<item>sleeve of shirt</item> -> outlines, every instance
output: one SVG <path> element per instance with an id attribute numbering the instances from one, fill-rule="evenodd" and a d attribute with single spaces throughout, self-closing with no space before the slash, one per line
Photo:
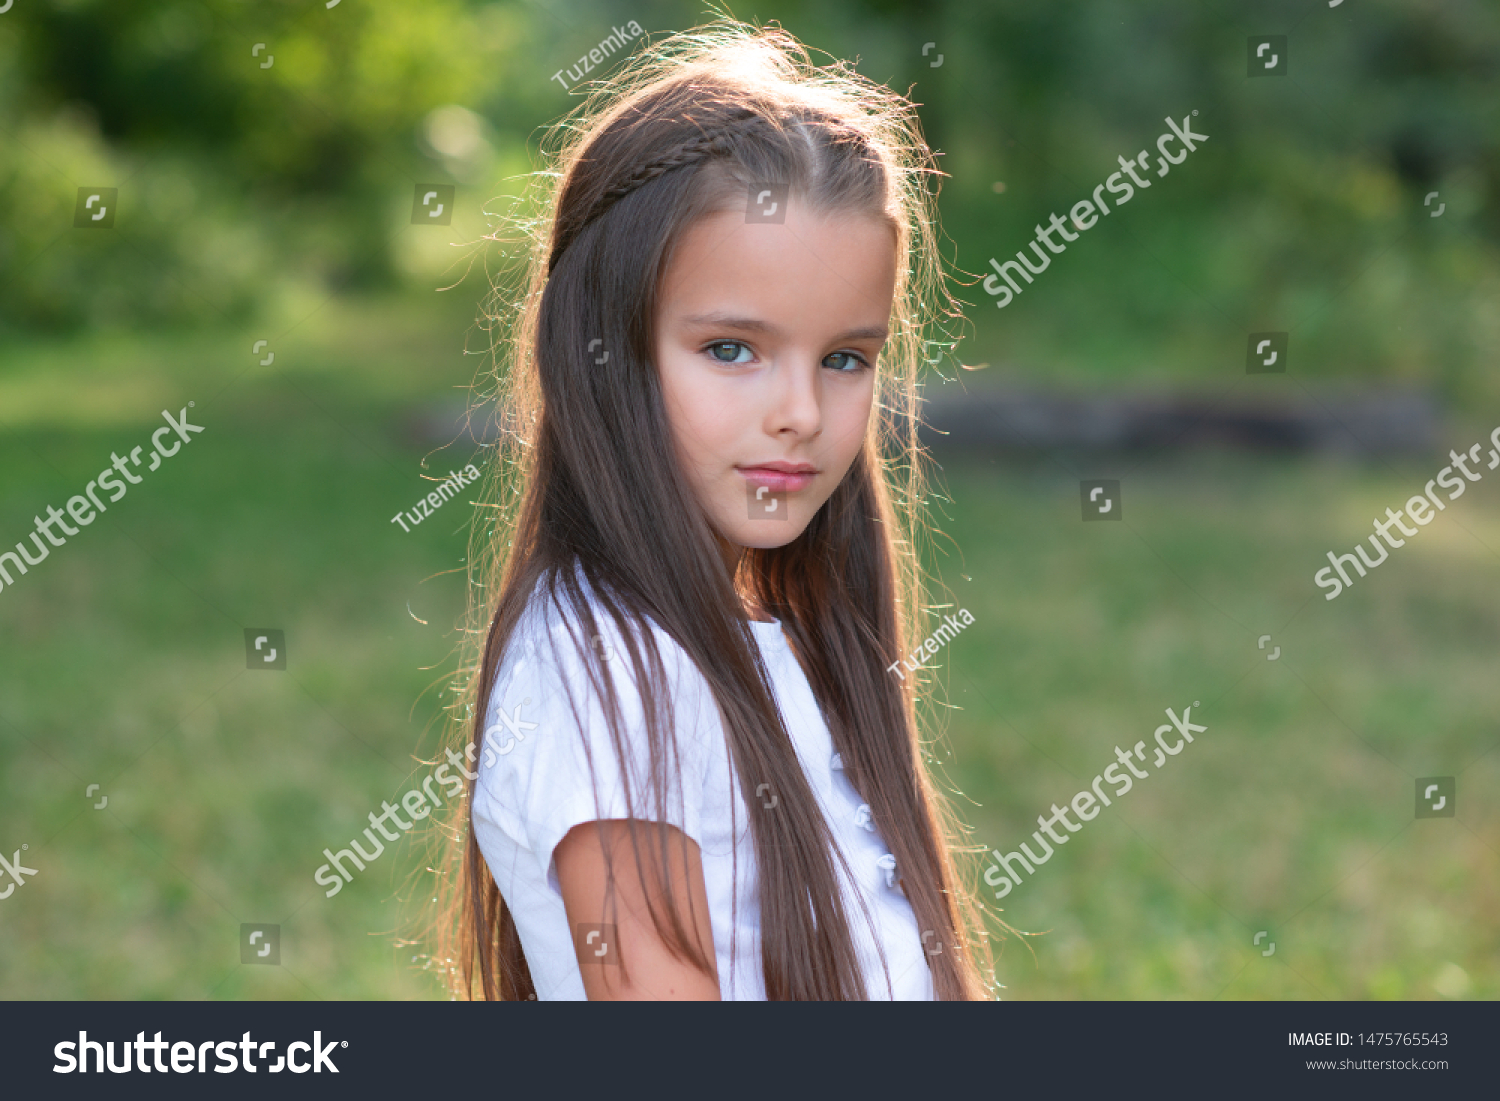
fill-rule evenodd
<path id="1" fill-rule="evenodd" d="M 706 681 L 681 647 L 655 625 L 651 626 L 663 664 L 663 688 L 670 696 L 672 725 L 663 725 L 663 792 L 653 785 L 643 701 L 624 642 L 609 616 L 597 612 L 593 655 L 579 655 L 572 636 L 584 637 L 576 621 L 571 635 L 555 609 L 550 608 L 544 624 L 540 615 L 524 617 L 513 636 L 489 702 L 483 743 L 472 767 L 479 772 L 474 812 L 505 831 L 556 891 L 558 887 L 552 856 L 557 844 L 574 826 L 597 820 L 633 818 L 671 823 L 702 846 L 703 797 L 711 752 L 726 752 L 718 711 Z M 601 696 L 588 675 L 585 662 L 592 661 L 614 680 L 624 761 L 611 736 Z"/>

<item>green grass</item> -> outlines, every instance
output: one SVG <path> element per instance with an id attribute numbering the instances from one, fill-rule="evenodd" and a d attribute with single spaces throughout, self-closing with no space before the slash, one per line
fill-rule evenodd
<path id="1" fill-rule="evenodd" d="M 157 342 L 139 405 L 99 424 L 91 413 L 71 428 L 12 429 L 0 438 L 1 528 L 12 543 L 49 502 L 57 505 L 161 423 L 158 410 L 198 399 L 191 418 L 206 431 L 0 596 L 5 658 L 0 683 L 0 843 L 20 847 L 38 874 L 0 907 L 0 989 L 9 997 L 411 998 L 435 993 L 383 933 L 398 927 L 404 885 L 419 860 L 408 839 L 331 900 L 313 880 L 324 846 L 344 847 L 382 802 L 406 789 L 417 755 L 434 753 L 440 675 L 449 669 L 460 607 L 468 492 L 407 534 L 389 520 L 430 488 L 418 474 L 422 453 L 405 441 L 401 417 L 413 396 L 429 399 L 470 378 L 458 335 L 415 343 L 387 319 L 378 361 L 347 354 L 348 365 L 289 347 L 271 372 L 226 384 L 249 358 L 250 340 L 221 339 L 218 368 L 206 366 L 201 342 Z M 112 367 L 66 349 L 47 351 L 54 362 L 78 365 L 69 379 L 12 360 L 1 388 L 36 387 L 63 395 Z M 283 924 L 282 967 L 241 967 L 236 946 L 241 921 Z M 283 627 L 290 661 L 287 673 L 246 671 L 243 628 Z M 433 475 L 464 464 L 471 452 L 457 446 L 428 460 Z M 109 805 L 96 812 L 84 791 L 99 782 Z M 365 316 L 349 335 L 370 337 Z"/>
<path id="2" fill-rule="evenodd" d="M 255 334 L 45 345 L 15 350 L 0 369 L 0 543 L 22 538 L 33 514 L 66 498 L 188 400 L 206 431 L 0 598 L 0 852 L 19 848 L 38 875 L 0 904 L 0 993 L 9 998 L 441 998 L 394 940 L 425 890 L 420 856 L 406 840 L 331 900 L 313 880 L 324 847 L 341 848 L 434 752 L 440 677 L 452 667 L 469 491 L 408 535 L 389 520 L 423 493 L 419 451 L 401 432 L 404 414 L 470 380 L 476 360 L 461 356 L 464 322 L 382 307 L 326 309 L 287 337 L 269 369 L 247 355 Z M 1240 456 L 1197 455 L 1092 468 L 1065 458 L 1040 464 L 950 463 L 949 547 L 933 564 L 975 622 L 939 655 L 952 757 L 945 763 L 980 845 L 1013 849 L 1044 813 L 1187 703 L 1207 733 L 1095 820 L 1001 904 L 1013 927 L 1040 935 L 1006 942 L 999 973 L 1010 998 L 1379 998 L 1500 995 L 1500 850 L 1497 647 L 1500 475 L 1487 478 L 1353 589 L 1329 604 L 1311 581 L 1326 549 L 1348 550 L 1387 505 L 1399 506 L 1440 464 L 1358 467 Z M 1081 523 L 1077 480 L 1124 476 L 1124 523 Z M 287 674 L 245 670 L 243 627 L 283 627 L 291 662 Z M 236 944 L 240 922 L 281 923 L 283 967 L 242 967 Z M 1414 777 L 1458 775 L 1458 817 L 1413 821 Z M 457 446 L 428 462 L 435 475 L 472 457 Z M 1270 958 L 1251 944 L 1261 928 L 1278 944 Z M 1282 653 L 1271 663 L 1255 642 L 1268 632 Z"/>
<path id="3" fill-rule="evenodd" d="M 1494 583 L 1500 535 L 1500 485 L 1482 483 L 1331 603 L 1311 580 L 1329 548 L 1347 552 L 1388 504 L 1397 508 L 1439 465 L 1368 469 L 1209 454 L 1181 462 L 1117 462 L 1109 474 L 1124 473 L 1124 521 L 1083 524 L 1076 481 L 1099 473 L 1064 460 L 1023 470 L 983 463 L 951 470 L 953 554 L 937 563 L 953 595 L 976 619 L 939 657 L 949 702 L 950 780 L 978 804 L 967 809 L 977 843 L 1008 852 L 1115 759 L 1189 704 L 1206 733 L 1099 815 L 997 905 L 1013 929 L 1044 934 L 1006 942 L 999 976 L 1017 998 L 1429 998 L 1465 989 L 1474 998 L 1500 995 L 1499 754 L 1494 656 L 1500 636 L 1500 595 Z M 1416 777 L 1457 775 L 1457 818 L 1414 820 Z M 1277 946 L 1269 958 L 1253 942 L 1262 929 Z"/>

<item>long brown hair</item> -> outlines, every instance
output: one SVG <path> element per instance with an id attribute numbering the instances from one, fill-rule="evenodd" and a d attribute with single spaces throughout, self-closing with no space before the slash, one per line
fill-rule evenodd
<path id="1" fill-rule="evenodd" d="M 470 543 L 470 615 L 450 744 L 480 753 L 493 680 L 529 600 L 548 600 L 569 626 L 621 758 L 625 744 L 609 663 L 593 659 L 594 600 L 625 638 L 632 675 L 642 691 L 652 774 L 644 792 L 628 792 L 634 818 L 660 821 L 674 750 L 669 698 L 652 632 L 630 628 L 649 619 L 684 650 L 712 689 L 749 817 L 757 868 L 765 991 L 770 999 L 859 999 L 867 996 L 834 868 L 840 857 L 781 719 L 744 611 L 748 602 L 779 618 L 814 692 L 846 770 L 894 857 L 924 940 L 937 998 L 988 998 L 990 953 L 979 907 L 954 864 L 961 830 L 929 774 L 916 717 L 916 680 L 892 676 L 888 667 L 918 646 L 923 587 L 919 555 L 925 485 L 915 422 L 923 326 L 957 314 L 936 255 L 934 203 L 927 185 L 938 174 L 909 100 L 838 63 L 818 68 L 790 34 L 723 19 L 648 47 L 552 132 L 548 171 L 536 175 L 543 215 L 530 224 L 530 257 L 518 284 L 498 285 L 488 316 L 499 325 L 495 377 L 500 441 Z M 862 450 L 844 480 L 797 538 L 781 548 L 745 550 L 733 572 L 681 473 L 659 460 L 671 437 L 651 353 L 660 279 L 682 232 L 702 215 L 727 208 L 758 181 L 777 181 L 819 213 L 861 211 L 883 219 L 895 230 L 898 274 L 890 340 L 879 359 L 875 406 Z M 515 921 L 481 854 L 470 823 L 473 782 L 443 836 L 435 953 L 453 997 L 513 1000 L 536 996 Z M 658 933 L 679 957 L 712 969 L 674 903 L 652 915 Z M 778 795 L 776 813 L 763 813 L 753 792 L 767 782 Z M 663 852 L 649 865 L 665 898 L 667 861 Z"/>

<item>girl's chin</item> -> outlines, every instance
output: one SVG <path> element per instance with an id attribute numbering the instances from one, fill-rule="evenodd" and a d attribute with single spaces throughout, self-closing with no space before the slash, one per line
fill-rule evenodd
<path id="1" fill-rule="evenodd" d="M 805 528 L 805 524 L 790 520 L 775 521 L 759 520 L 746 521 L 742 520 L 729 531 L 727 536 L 735 545 L 758 549 L 770 549 L 787 545 L 798 537 Z"/>
<path id="2" fill-rule="evenodd" d="M 768 538 L 737 540 L 739 545 L 749 549 L 774 549 L 787 545 L 795 539 L 796 535 L 789 535 L 782 538 L 774 539 Z"/>

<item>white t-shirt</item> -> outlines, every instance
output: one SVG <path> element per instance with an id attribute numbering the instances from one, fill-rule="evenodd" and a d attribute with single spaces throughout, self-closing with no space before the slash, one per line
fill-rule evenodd
<path id="1" fill-rule="evenodd" d="M 535 597 L 519 623 L 498 672 L 487 715 L 483 751 L 470 767 L 478 771 L 472 823 L 480 849 L 516 922 L 539 999 L 583 1000 L 586 996 L 553 860 L 554 848 L 574 826 L 595 820 L 647 816 L 640 808 L 655 808 L 655 797 L 643 783 L 647 755 L 642 706 L 625 647 L 610 617 L 596 606 L 597 650 L 610 664 L 629 754 L 636 814 L 628 813 L 619 765 L 600 704 L 556 607 Z M 835 858 L 845 912 L 870 999 L 933 999 L 933 985 L 916 917 L 897 880 L 895 864 L 855 790 L 845 777 L 810 686 L 777 622 L 751 622 L 787 730 L 822 813 L 853 874 L 852 883 Z M 680 646 L 652 623 L 672 697 L 681 777 L 668 791 L 666 819 L 700 845 L 722 999 L 763 1000 L 757 868 L 749 821 L 711 688 Z M 579 718 L 570 709 L 563 684 L 571 685 Z M 555 658 L 543 632 L 550 630 L 556 642 Z M 592 752 L 592 777 L 583 744 Z"/>

